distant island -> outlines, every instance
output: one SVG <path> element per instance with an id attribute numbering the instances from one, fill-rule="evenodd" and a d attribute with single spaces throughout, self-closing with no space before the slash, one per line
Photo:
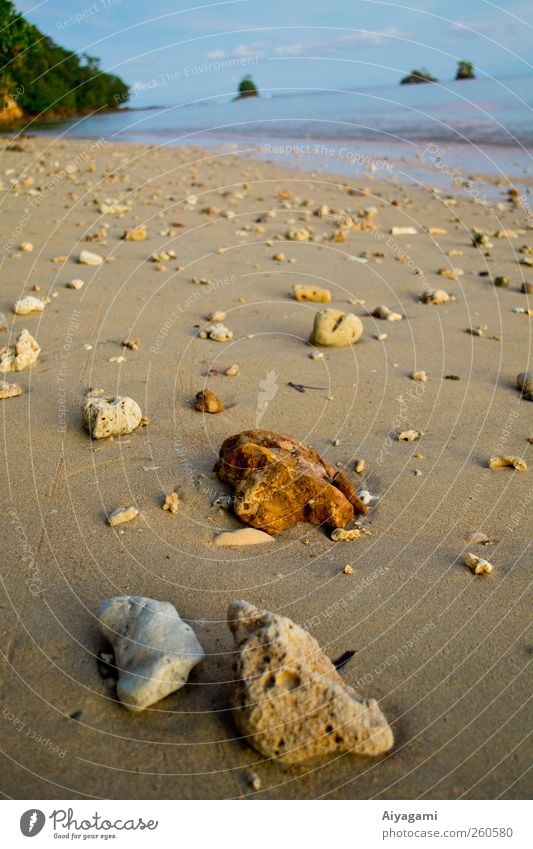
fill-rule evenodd
<path id="1" fill-rule="evenodd" d="M 238 94 L 233 100 L 239 100 L 252 97 L 259 97 L 259 92 L 256 86 L 251 77 L 252 76 L 246 75 L 241 81 L 238 88 Z"/>
<path id="2" fill-rule="evenodd" d="M 400 84 L 404 85 L 407 84 L 430 83 L 439 82 L 436 78 L 431 75 L 427 69 L 413 69 L 410 74 L 400 80 Z M 459 60 L 455 78 L 455 80 L 475 79 L 473 63 L 465 60 Z"/>
<path id="3" fill-rule="evenodd" d="M 41 119 L 53 119 L 89 113 L 102 110 L 114 110 L 129 99 L 129 86 L 117 76 L 100 71 L 98 59 L 85 53 L 80 56 L 59 46 L 17 12 L 11 0 L 0 0 L 0 30 L 2 34 L 0 45 L 0 124 L 10 124 L 32 116 Z"/>
<path id="4" fill-rule="evenodd" d="M 458 66 L 455 79 L 458 80 L 471 79 L 475 79 L 473 63 L 463 60 L 458 61 Z"/>
<path id="5" fill-rule="evenodd" d="M 403 78 L 400 82 L 401 85 L 410 84 L 427 83 L 438 82 L 438 80 L 431 75 L 426 69 L 420 69 L 422 70 L 413 69 L 410 74 Z"/>

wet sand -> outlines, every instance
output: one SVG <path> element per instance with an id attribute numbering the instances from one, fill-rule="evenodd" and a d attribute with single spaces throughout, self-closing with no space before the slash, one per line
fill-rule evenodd
<path id="1" fill-rule="evenodd" d="M 2 304 L 7 324 L 0 345 L 27 327 L 43 349 L 36 366 L 5 378 L 22 384 L 24 396 L 1 401 L 3 439 L 1 701 L 3 763 L 0 788 L 10 798 L 499 798 L 526 798 L 532 790 L 526 775 L 528 615 L 532 490 L 531 471 L 488 470 L 488 459 L 496 454 L 531 455 L 532 408 L 515 387 L 515 377 L 531 364 L 531 318 L 512 309 L 533 306 L 520 287 L 533 276 L 519 248 L 532 244 L 527 208 L 514 208 L 502 191 L 501 204 L 476 202 L 465 193 L 405 188 L 387 180 L 311 175 L 217 151 L 33 138 L 2 151 Z M 307 627 L 330 657 L 356 650 L 341 674 L 363 694 L 377 699 L 394 729 L 397 744 L 389 755 L 373 760 L 347 754 L 297 768 L 264 760 L 244 743 L 232 723 L 225 683 L 230 673 L 232 639 L 225 620 L 227 604 L 236 597 L 284 614 Z M 237 550 L 213 548 L 214 534 L 241 526 L 231 513 L 212 503 L 228 489 L 211 474 L 219 447 L 226 436 L 259 425 L 307 441 L 378 499 L 365 522 L 372 535 L 347 543 L 333 543 L 324 529 L 299 524 L 265 546 Z M 170 601 L 194 629 L 208 655 L 183 689 L 137 717 L 116 702 L 113 681 L 101 676 L 96 657 L 107 648 L 94 619 L 98 602 L 121 593 Z M 333 306 L 362 317 L 364 336 L 351 348 L 324 348 L 324 358 L 313 361 L 308 340 L 318 304 L 295 302 L 290 293 L 296 282 L 330 288 Z M 125 438 L 92 442 L 81 426 L 80 403 L 89 386 L 136 399 L 151 422 Z M 493 574 L 475 576 L 463 564 L 465 531 L 482 530 L 494 543 L 467 548 L 494 563 Z M 222 344 L 197 336 L 212 310 L 224 310 L 234 339 Z M 212 417 L 195 411 L 191 400 L 207 385 L 223 400 L 226 410 Z M 43 313 L 15 317 L 11 306 L 23 293 L 52 298 Z M 133 504 L 141 516 L 118 529 L 106 525 L 107 511 Z M 429 288 L 446 289 L 456 300 L 440 306 L 423 305 L 418 296 Z M 471 246 L 475 226 L 488 234 L 512 230 L 517 237 L 490 238 L 493 248 Z M 400 322 L 383 321 L 367 315 L 380 303 L 405 316 Z M 109 260 L 99 267 L 80 266 L 75 259 L 84 248 Z M 176 516 L 161 510 L 163 498 L 175 488 L 182 503 Z M 109 200 L 132 207 L 129 212 L 102 216 L 98 205 Z M 398 442 L 390 434 L 412 428 L 424 432 L 417 442 Z M 146 241 L 123 241 L 122 232 L 144 223 Z M 288 229 L 310 228 L 313 241 L 287 241 Z M 206 373 L 239 363 L 238 377 Z M 446 266 L 464 270 L 456 281 L 437 274 Z M 417 235 L 390 236 L 396 226 L 415 226 Z M 123 350 L 123 338 L 140 337 L 139 351 Z M 150 255 L 171 249 L 177 257 L 151 263 Z M 429 373 L 426 384 L 409 379 L 415 369 Z M 507 289 L 492 285 L 494 275 L 509 276 Z M 74 277 L 86 281 L 80 291 L 65 288 Z M 363 457 L 367 470 L 356 476 L 353 461 Z M 251 772 L 260 776 L 262 789 L 251 789 Z M 466 332 L 473 326 L 486 326 L 483 337 Z M 108 226 L 100 241 L 82 241 Z M 21 242 L 33 242 L 33 252 L 18 252 Z M 429 236 L 428 227 L 446 229 L 447 235 Z M 272 397 L 261 407 L 266 380 Z M 345 241 L 331 241 L 340 224 Z M 288 382 L 314 387 L 299 393 Z"/>

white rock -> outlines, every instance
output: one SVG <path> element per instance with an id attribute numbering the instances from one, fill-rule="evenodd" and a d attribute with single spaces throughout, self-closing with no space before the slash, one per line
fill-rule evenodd
<path id="1" fill-rule="evenodd" d="M 396 236 L 411 235 L 415 235 L 419 232 L 416 228 L 408 226 L 397 226 L 391 228 L 391 235 Z"/>
<path id="2" fill-rule="evenodd" d="M 254 528 L 243 528 L 232 532 L 224 532 L 215 537 L 214 542 L 216 546 L 232 547 L 262 544 L 272 542 L 276 539 L 269 534 Z"/>
<path id="3" fill-rule="evenodd" d="M 186 683 L 190 671 L 204 656 L 204 652 L 190 626 L 183 622 L 172 604 L 144 597 L 128 596 L 118 596 L 100 603 L 97 613 L 102 633 L 113 646 L 116 666 L 119 671 L 117 694 L 121 702 L 130 710 L 139 712 L 179 689 Z"/>
<path id="4" fill-rule="evenodd" d="M 17 339 L 15 345 L 8 345 L 0 347 L 0 373 L 6 373 L 10 371 L 21 371 L 36 362 L 41 350 L 37 342 L 26 329 L 22 330 Z"/>
<path id="5" fill-rule="evenodd" d="M 77 278 L 70 281 L 66 284 L 66 288 L 72 289 L 75 290 L 79 290 L 85 285 L 83 280 Z"/>
<path id="6" fill-rule="evenodd" d="M 140 407 L 131 397 L 103 397 L 87 396 L 82 403 L 82 418 L 83 424 L 94 439 L 130 434 L 141 423 L 142 413 Z"/>
<path id="7" fill-rule="evenodd" d="M 26 315 L 33 312 L 41 312 L 45 309 L 46 303 L 39 298 L 29 295 L 28 295 L 16 301 L 13 308 L 13 312 L 18 315 Z"/>
<path id="8" fill-rule="evenodd" d="M 139 512 L 135 507 L 131 506 L 127 508 L 119 507 L 114 510 L 108 515 L 107 520 L 109 525 L 114 526 L 129 522 L 138 516 Z"/>
<path id="9" fill-rule="evenodd" d="M 104 261 L 102 257 L 94 253 L 84 250 L 80 254 L 78 258 L 78 263 L 93 266 L 97 266 L 102 265 Z"/>

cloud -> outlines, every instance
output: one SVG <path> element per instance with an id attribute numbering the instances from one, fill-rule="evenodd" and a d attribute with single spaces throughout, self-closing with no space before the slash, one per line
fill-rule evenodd
<path id="1" fill-rule="evenodd" d="M 490 19 L 482 21 L 474 19 L 472 20 L 459 20 L 451 24 L 449 30 L 452 34 L 464 37 L 469 37 L 473 38 L 485 36 L 499 40 L 503 37 L 511 37 L 517 35 L 523 28 L 523 24 L 518 20 L 502 16 L 497 19 Z"/>
<path id="2" fill-rule="evenodd" d="M 317 54 L 326 55 L 364 47 L 381 47 L 390 44 L 390 39 L 399 38 L 409 38 L 409 34 L 395 27 L 389 27 L 379 31 L 361 30 L 331 39 L 312 42 L 300 42 L 278 46 L 274 51 L 277 56 L 305 56 Z"/>
<path id="3" fill-rule="evenodd" d="M 329 55 L 364 47 L 381 47 L 390 44 L 390 39 L 399 38 L 409 38 L 409 34 L 395 27 L 388 27 L 380 31 L 359 30 L 346 35 L 310 42 L 301 41 L 282 45 L 272 48 L 260 42 L 248 44 L 241 44 L 229 51 L 219 50 L 212 50 L 205 55 L 208 60 L 216 60 L 238 58 L 252 58 L 263 59 L 270 55 L 281 57 L 320 55 Z"/>

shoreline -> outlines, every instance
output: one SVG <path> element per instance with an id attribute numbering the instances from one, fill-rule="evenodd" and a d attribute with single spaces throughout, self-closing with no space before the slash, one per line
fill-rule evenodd
<path id="1" fill-rule="evenodd" d="M 104 141 L 93 147 L 84 140 L 38 133 L 4 154 L 0 200 L 5 230 L 2 346 L 27 327 L 43 349 L 36 366 L 5 378 L 22 384 L 23 396 L 1 401 L 6 479 L 5 502 L 12 526 L 6 530 L 2 650 L 10 660 L 1 673 L 2 703 L 18 724 L 57 746 L 60 756 L 7 725 L 1 785 L 12 798 L 454 798 L 528 798 L 527 753 L 520 741 L 526 733 L 528 588 L 530 472 L 487 468 L 488 458 L 504 452 L 531 460 L 531 408 L 516 389 L 516 376 L 531 364 L 531 317 L 514 311 L 532 304 L 520 286 L 533 278 L 524 245 L 533 249 L 531 214 L 502 196 L 490 206 L 461 192 L 452 197 L 370 175 L 313 174 L 224 151 Z M 348 754 L 296 768 L 261 759 L 240 737 L 231 719 L 226 689 L 233 645 L 225 619 L 228 603 L 239 597 L 305 624 L 329 657 L 356 652 L 341 674 L 366 697 L 376 698 L 395 732 L 392 754 L 372 760 Z M 224 438 L 257 425 L 306 441 L 377 499 L 365 522 L 372 535 L 334 544 L 323 529 L 304 524 L 290 528 L 262 549 L 217 549 L 213 536 L 240 526 L 215 500 L 229 491 L 211 472 Z M 206 659 L 181 690 L 135 718 L 116 701 L 114 680 L 101 676 L 98 654 L 109 649 L 96 627 L 95 611 L 101 600 L 124 592 L 172 602 L 206 648 Z M 125 438 L 92 442 L 80 424 L 80 401 L 90 387 L 136 399 L 150 422 Z M 317 360 L 308 341 L 318 304 L 297 302 L 290 293 L 295 282 L 329 288 L 334 308 L 354 313 L 363 321 L 363 337 L 351 348 L 323 348 Z M 463 564 L 466 531 L 485 532 L 490 542 L 472 549 L 495 564 L 492 575 L 475 575 Z M 210 312 L 224 310 L 233 338 L 224 344 L 198 337 Z M 193 398 L 207 385 L 224 401 L 225 411 L 209 417 L 194 410 Z M 105 524 L 109 510 L 134 503 L 141 515 L 118 531 Z M 14 300 L 28 294 L 51 298 L 42 313 L 14 316 Z M 453 298 L 439 307 L 420 302 L 423 292 L 445 289 Z M 161 509 L 163 498 L 175 489 L 182 503 L 175 516 Z M 82 249 L 97 253 L 105 261 L 94 268 L 76 262 Z M 403 316 L 392 323 L 370 315 L 381 304 Z M 276 388 L 265 410 L 261 405 L 261 385 L 269 376 Z M 398 441 L 394 433 L 414 428 L 423 434 L 415 443 Z M 124 241 L 123 233 L 144 224 L 145 240 Z M 473 247 L 472 230 L 484 232 L 493 246 Z M 259 792 L 250 788 L 251 770 L 262 778 Z M 135 336 L 141 341 L 135 352 L 120 343 Z M 85 281 L 80 291 L 66 287 L 75 277 Z M 355 458 L 366 459 L 366 470 L 356 475 Z M 307 231 L 310 238 L 287 238 L 291 231 Z M 420 369 L 430 377 L 426 382 L 410 379 Z M 412 227 L 416 232 L 394 236 L 396 227 Z M 496 276 L 508 277 L 509 286 L 494 286 Z M 238 376 L 221 373 L 238 362 Z"/>

